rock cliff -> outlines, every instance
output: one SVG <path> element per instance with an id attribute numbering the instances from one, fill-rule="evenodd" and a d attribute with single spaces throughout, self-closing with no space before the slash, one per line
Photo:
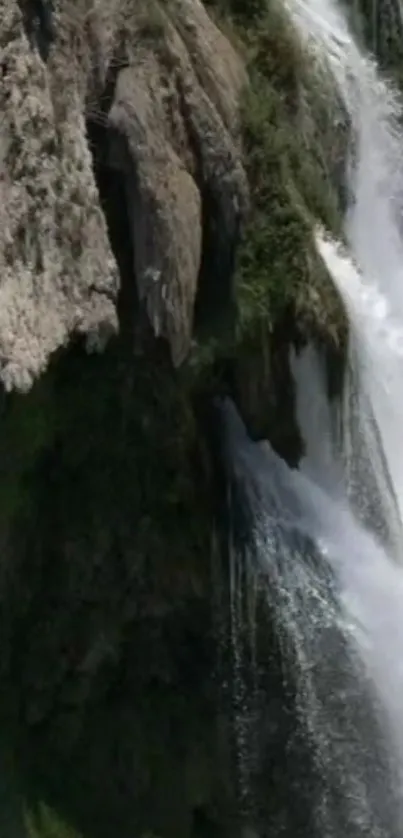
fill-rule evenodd
<path id="1" fill-rule="evenodd" d="M 312 339 L 325 347 L 337 375 L 342 367 L 345 326 L 342 308 L 313 247 L 312 228 L 317 219 L 338 230 L 343 196 L 339 178 L 345 152 L 344 114 L 333 124 L 326 96 L 320 96 L 309 57 L 303 55 L 280 4 L 236 1 L 204 4 L 197 0 L 0 0 L 0 268 L 0 637 L 1 723 L 9 777 L 15 770 L 16 808 L 23 799 L 27 815 L 10 813 L 13 830 L 37 838 L 71 835 L 87 838 L 238 835 L 241 825 L 234 761 L 230 703 L 219 688 L 226 674 L 225 605 L 226 567 L 217 526 L 217 484 L 204 434 L 204 408 L 213 393 L 231 392 L 255 436 L 266 436 L 289 461 L 297 461 L 302 449 L 295 424 L 288 354 L 290 344 Z"/>
<path id="2" fill-rule="evenodd" d="M 132 256 L 132 281 L 155 335 L 167 338 L 175 365 L 187 356 L 192 335 L 195 301 L 202 264 L 205 195 L 215 206 L 214 217 L 208 221 L 222 231 L 212 246 L 224 272 L 238 233 L 247 194 L 246 180 L 240 155 L 238 110 L 240 94 L 247 78 L 241 60 L 208 16 L 201 2 L 138 3 L 112 2 L 10 3 L 2 6 L 1 181 L 1 376 L 6 388 L 27 389 L 46 366 L 50 356 L 74 334 L 85 334 L 91 348 L 101 345 L 117 325 L 116 304 L 119 274 L 94 173 L 94 164 L 108 168 L 124 181 L 121 212 L 127 213 Z"/>

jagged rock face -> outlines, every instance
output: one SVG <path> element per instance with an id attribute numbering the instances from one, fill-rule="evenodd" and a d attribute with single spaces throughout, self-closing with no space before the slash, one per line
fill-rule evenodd
<path id="1" fill-rule="evenodd" d="M 0 42 L 2 79 L 0 96 L 1 120 L 0 312 L 0 375 L 6 389 L 28 390 L 34 377 L 43 370 L 51 353 L 65 342 L 71 332 L 85 333 L 96 342 L 117 326 L 114 299 L 118 287 L 117 267 L 109 245 L 105 221 L 100 207 L 85 130 L 85 115 L 70 56 L 57 44 L 48 68 L 36 49 L 32 48 L 24 31 L 23 18 L 16 3 L 5 1 L 1 6 Z"/>
<path id="2" fill-rule="evenodd" d="M 132 234 L 135 275 L 139 299 L 146 309 L 155 335 L 168 339 L 174 364 L 179 364 L 186 357 L 192 336 L 194 308 L 198 284 L 202 282 L 202 254 L 206 244 L 204 222 L 206 194 L 214 195 L 216 233 L 214 247 L 221 259 L 220 235 L 233 250 L 238 237 L 239 221 L 246 202 L 246 182 L 237 141 L 239 96 L 246 79 L 242 64 L 230 45 L 213 24 L 200 2 L 177 0 L 165 5 L 155 5 L 150 20 L 150 10 L 140 4 L 128 38 L 125 34 L 120 60 L 123 66 L 117 75 L 114 93 L 105 117 L 110 130 L 107 151 L 109 163 L 124 173 L 127 206 Z M 226 271 L 225 256 L 222 257 L 222 272 Z"/>
<path id="3" fill-rule="evenodd" d="M 238 99 L 246 77 L 240 60 L 208 16 L 199 0 L 176 0 L 165 6 L 128 3 L 122 0 L 109 4 L 60 0 L 52 11 L 48 2 L 5 2 L 1 3 L 0 43 L 2 48 L 1 123 L 0 324 L 0 375 L 6 389 L 26 390 L 45 367 L 50 355 L 74 333 L 87 334 L 90 347 L 97 346 L 117 327 L 115 301 L 120 281 L 94 176 L 87 131 L 88 125 L 99 122 L 103 128 L 102 146 L 95 150 L 105 165 L 123 172 L 133 248 L 133 282 L 156 335 L 168 339 L 175 364 L 184 360 L 190 344 L 203 241 L 203 203 L 205 189 L 217 195 L 217 223 L 233 245 L 246 195 L 246 185 L 236 140 Z"/>

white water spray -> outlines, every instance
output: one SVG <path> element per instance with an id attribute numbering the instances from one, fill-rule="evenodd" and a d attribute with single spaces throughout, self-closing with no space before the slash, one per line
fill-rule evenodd
<path id="1" fill-rule="evenodd" d="M 232 562 L 240 569 L 244 563 L 262 578 L 261 592 L 266 598 L 279 647 L 285 681 L 292 684 L 296 730 L 302 732 L 302 749 L 309 753 L 315 780 L 311 786 L 303 774 L 299 779 L 300 801 L 308 792 L 310 803 L 310 834 L 324 838 L 401 838 L 403 827 L 401 800 L 403 753 L 403 730 L 400 725 L 403 684 L 403 626 L 399 618 L 403 592 L 403 576 L 399 566 L 388 558 L 378 539 L 359 522 L 351 510 L 336 443 L 332 413 L 328 403 L 320 363 L 312 351 L 292 360 L 297 386 L 297 412 L 306 442 L 306 455 L 298 471 L 290 469 L 267 444 L 258 446 L 230 427 L 231 413 L 226 407 L 228 450 L 239 496 L 231 514 L 234 533 Z M 242 777 L 248 792 L 248 764 L 242 762 L 245 746 L 245 716 L 242 712 L 238 722 Z M 245 505 L 250 523 L 250 539 L 245 543 L 239 512 Z M 239 673 L 238 632 L 232 632 L 235 643 L 235 673 Z M 287 814 L 289 834 L 300 834 Z M 240 600 L 233 585 L 232 604 Z M 268 824 L 276 835 L 277 822 Z M 312 415 L 311 398 L 318 409 Z"/>
<path id="2" fill-rule="evenodd" d="M 323 410 L 317 428 L 309 403 L 323 401 L 323 384 L 319 381 L 317 363 L 312 358 L 295 367 L 299 385 L 299 419 L 307 444 L 307 456 L 302 471 L 311 482 L 304 495 L 312 507 L 313 529 L 340 581 L 347 622 L 380 699 L 380 714 L 385 716 L 385 731 L 392 758 L 397 760 L 396 800 L 403 802 L 403 443 L 403 135 L 399 125 L 403 113 L 397 91 L 381 78 L 374 61 L 360 52 L 337 0 L 285 0 L 301 37 L 320 65 L 330 71 L 348 114 L 352 132 L 354 162 L 349 173 L 352 199 L 345 226 L 348 254 L 319 229 L 316 235 L 316 245 L 346 305 L 350 326 L 350 374 L 345 405 L 351 405 L 351 393 L 356 407 L 343 413 L 343 444 L 344 486 L 337 463 L 337 446 L 323 450 L 315 441 L 334 433 Z M 356 516 L 361 497 L 372 493 L 364 523 L 371 525 L 371 508 L 381 507 L 389 537 L 383 532 L 374 537 Z M 365 457 L 374 477 L 375 492 L 368 484 L 361 460 Z M 317 392 L 315 398 L 304 399 L 308 379 Z"/>
<path id="3" fill-rule="evenodd" d="M 301 464 L 299 474 L 294 475 L 295 486 L 306 508 L 310 523 L 310 529 L 321 549 L 323 556 L 330 564 L 341 584 L 340 593 L 346 625 L 380 699 L 379 709 L 385 726 L 385 737 L 399 784 L 394 790 L 395 800 L 400 803 L 403 797 L 403 580 L 403 569 L 388 556 L 383 546 L 356 518 L 351 509 L 346 484 L 340 478 L 340 464 L 337 460 L 337 447 L 334 440 L 334 425 L 330 408 L 324 409 L 326 402 L 323 386 L 324 382 L 319 360 L 312 350 L 308 350 L 298 359 L 293 358 L 293 367 L 297 388 L 297 411 L 302 430 L 309 425 L 309 434 L 305 434 L 306 455 Z M 313 416 L 306 399 L 306 386 L 308 379 L 311 397 L 324 408 Z M 324 450 L 322 439 L 329 440 Z"/>
<path id="4" fill-rule="evenodd" d="M 352 203 L 346 218 L 347 253 L 318 228 L 315 244 L 345 302 L 350 325 L 350 352 L 344 404 L 334 409 L 329 405 L 321 363 L 311 350 L 291 360 L 297 387 L 297 416 L 307 451 L 298 471 L 293 471 L 266 445 L 266 457 L 256 457 L 256 448 L 231 418 L 231 410 L 224 409 L 233 479 L 241 488 L 251 522 L 249 562 L 262 574 L 286 672 L 293 684 L 294 708 L 317 771 L 314 788 L 308 790 L 312 812 L 311 833 L 326 838 L 402 838 L 403 829 L 403 447 L 400 443 L 403 419 L 403 138 L 399 131 L 400 105 L 398 94 L 380 78 L 375 62 L 360 52 L 337 0 L 283 0 L 319 68 L 332 76 L 349 117 L 354 165 L 349 172 Z M 235 538 L 234 547 L 237 560 L 240 552 Z"/>
<path id="5" fill-rule="evenodd" d="M 320 231 L 317 236 L 318 248 L 346 304 L 351 327 L 351 352 L 357 386 L 364 395 L 378 430 L 392 489 L 393 501 L 398 504 L 400 522 L 403 522 L 403 447 L 400 442 L 403 419 L 403 245 L 403 138 L 397 122 L 402 114 L 399 96 L 393 87 L 380 78 L 375 62 L 362 54 L 349 31 L 345 17 L 335 0 L 287 0 L 287 4 L 303 39 L 322 65 L 327 65 L 339 90 L 352 126 L 355 165 L 350 174 L 353 200 L 346 222 L 346 232 L 351 258 L 342 254 L 336 244 L 326 239 Z M 364 419 L 363 427 L 369 428 L 372 422 Z M 384 479 L 379 475 L 384 490 Z"/>
<path id="6" fill-rule="evenodd" d="M 333 411 L 327 400 L 323 371 L 313 350 L 292 359 L 296 382 L 297 414 L 306 444 L 306 454 L 298 470 L 291 470 L 267 444 L 251 443 L 233 406 L 224 403 L 221 410 L 226 427 L 226 459 L 235 494 L 230 504 L 232 585 L 234 669 L 240 688 L 237 692 L 237 722 L 240 776 L 246 801 L 249 793 L 250 709 L 247 703 L 240 656 L 244 622 L 241 618 L 240 593 L 248 583 L 243 569 L 259 574 L 259 588 L 268 605 L 273 634 L 277 637 L 285 683 L 291 684 L 297 746 L 294 752 L 298 775 L 299 746 L 309 757 L 308 774 L 292 778 L 299 805 L 309 796 L 310 834 L 324 838 L 402 838 L 403 738 L 401 699 L 403 692 L 403 623 L 400 616 L 403 597 L 403 571 L 388 555 L 380 540 L 359 521 L 351 507 L 347 484 L 339 454 Z M 286 812 L 285 834 L 301 835 L 290 813 Z M 274 834 L 280 834 L 278 820 L 268 823 Z M 293 747 L 292 738 L 282 742 L 285 748 Z"/>

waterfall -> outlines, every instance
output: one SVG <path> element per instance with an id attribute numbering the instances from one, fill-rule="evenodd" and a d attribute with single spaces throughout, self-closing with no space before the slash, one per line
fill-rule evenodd
<path id="1" fill-rule="evenodd" d="M 377 705 L 378 718 L 382 723 L 382 737 L 394 766 L 395 775 L 393 795 L 399 811 L 399 824 L 402 829 L 403 770 L 403 569 L 385 549 L 381 539 L 377 538 L 357 518 L 348 493 L 348 473 L 344 472 L 344 478 L 340 476 L 340 451 L 337 446 L 329 406 L 326 414 L 322 411 L 315 416 L 307 408 L 305 393 L 307 377 L 311 382 L 311 390 L 316 390 L 315 402 L 324 404 L 323 373 L 321 379 L 319 359 L 309 350 L 304 357 L 294 362 L 297 390 L 298 413 L 302 430 L 310 419 L 310 436 L 305 435 L 306 454 L 299 471 L 310 478 L 311 485 L 305 496 L 312 505 L 311 526 L 316 538 L 332 568 L 339 585 L 339 595 L 344 620 L 350 634 L 350 640 L 365 668 Z M 323 437 L 329 441 L 326 460 L 323 455 Z M 325 489 L 326 497 L 317 492 L 319 486 Z M 321 476 L 326 473 L 326 484 Z"/>
<path id="2" fill-rule="evenodd" d="M 350 343 L 343 411 L 341 415 L 342 440 L 338 450 L 339 462 L 343 464 L 346 518 L 341 518 L 331 560 L 342 586 L 344 604 L 351 619 L 356 646 L 369 674 L 384 713 L 385 737 L 396 760 L 397 782 L 395 797 L 403 799 L 403 568 L 403 448 L 401 441 L 403 421 L 403 138 L 401 129 L 402 103 L 398 91 L 381 77 L 374 60 L 362 52 L 349 28 L 345 14 L 336 0 L 287 0 L 288 9 L 306 46 L 331 75 L 345 106 L 351 127 L 351 161 L 348 173 L 351 199 L 345 222 L 346 250 L 319 228 L 316 232 L 316 246 L 345 302 L 350 328 Z M 358 520 L 377 534 L 375 543 L 367 531 L 358 529 Z M 305 429 L 305 436 L 312 455 L 313 431 L 308 439 Z M 340 494 L 340 477 L 338 473 L 337 484 Z"/>
<path id="3" fill-rule="evenodd" d="M 347 254 L 343 254 L 339 245 L 323 236 L 319 231 L 316 238 L 318 249 L 327 264 L 329 271 L 345 300 L 350 322 L 350 346 L 343 408 L 344 412 L 341 421 L 344 466 L 347 473 L 350 498 L 366 524 L 374 529 L 398 560 L 402 561 L 403 479 L 403 460 L 400 456 L 400 424 L 403 419 L 403 399 L 400 395 L 400 377 L 403 372 L 403 357 L 399 348 L 401 337 L 398 323 L 385 314 L 386 301 L 376 284 L 368 284 L 364 275 L 359 272 Z"/>
<path id="4" fill-rule="evenodd" d="M 345 302 L 351 330 L 350 366 L 359 403 L 356 413 L 371 458 L 377 458 L 376 472 L 379 494 L 388 510 L 389 526 L 397 551 L 401 541 L 401 523 L 403 519 L 403 446 L 399 443 L 403 417 L 403 390 L 401 386 L 403 367 L 403 140 L 399 124 L 402 112 L 400 97 L 392 84 L 388 84 L 379 76 L 375 62 L 361 52 L 349 30 L 345 16 L 335 0 L 287 0 L 288 7 L 302 37 L 322 65 L 326 65 L 338 88 L 352 127 L 353 154 L 349 175 L 352 199 L 345 226 L 349 254 L 342 254 L 339 246 L 318 231 L 316 238 L 318 248 Z"/>
<path id="5" fill-rule="evenodd" d="M 403 822 L 400 768 L 403 763 L 403 732 L 400 728 L 400 697 L 403 693 L 403 627 L 400 618 L 403 595 L 403 576 L 398 565 L 389 559 L 377 538 L 358 521 L 351 509 L 338 455 L 333 418 L 327 405 L 317 357 L 312 352 L 292 361 L 297 383 L 298 412 L 303 430 L 309 425 L 305 457 L 298 470 L 291 470 L 268 445 L 253 444 L 234 419 L 235 407 L 226 401 L 219 407 L 226 430 L 226 460 L 231 486 L 231 539 L 233 563 L 254 569 L 271 633 L 275 635 L 281 660 L 282 700 L 295 725 L 287 728 L 280 746 L 287 755 L 284 767 L 270 763 L 271 770 L 280 769 L 280 778 L 266 777 L 276 801 L 281 801 L 287 784 L 286 802 L 274 812 L 269 810 L 265 824 L 258 824 L 263 835 L 316 836 L 320 838 L 402 838 Z M 263 721 L 260 728 L 261 753 L 254 757 L 264 768 L 266 756 L 275 747 Z M 309 405 L 305 384 L 309 378 L 310 394 L 318 408 L 314 417 L 306 412 Z M 236 675 L 239 679 L 239 624 L 234 634 Z M 245 716 L 240 715 L 240 758 L 245 751 Z M 242 782 L 253 782 L 253 772 L 243 771 Z M 265 663 L 269 670 L 276 665 L 271 651 Z M 280 729 L 283 723 L 281 712 L 274 722 Z M 265 693 L 271 710 L 272 688 Z M 268 637 L 258 653 L 266 655 Z M 282 760 L 277 742 L 276 761 Z M 239 601 L 239 588 L 235 588 L 235 603 Z M 264 612 L 254 609 L 259 621 Z"/>
<path id="6" fill-rule="evenodd" d="M 233 568 L 246 563 L 254 572 L 282 663 L 284 697 L 291 698 L 296 727 L 287 729 L 286 749 L 294 747 L 295 764 L 304 764 L 297 783 L 290 777 L 289 803 L 261 829 L 264 834 L 333 838 L 402 838 L 403 829 L 403 447 L 401 443 L 403 412 L 403 138 L 400 126 L 402 111 L 398 91 L 381 77 L 373 58 L 365 55 L 354 39 L 342 6 L 335 0 L 284 0 L 292 21 L 321 74 L 333 79 L 347 112 L 351 129 L 351 151 L 348 175 L 351 199 L 345 220 L 345 239 L 343 246 L 318 226 L 315 245 L 344 301 L 349 322 L 350 342 L 343 398 L 339 404 L 329 405 L 321 362 L 312 349 L 291 358 L 297 393 L 297 417 L 307 451 L 298 469 L 291 470 L 267 445 L 251 443 L 232 404 L 225 400 L 219 405 L 220 422 L 225 428 L 224 460 L 232 489 L 230 511 Z M 293 811 L 310 800 L 304 827 Z M 261 764 L 265 762 L 264 729 L 262 725 Z M 281 783 L 275 790 L 281 800 Z"/>

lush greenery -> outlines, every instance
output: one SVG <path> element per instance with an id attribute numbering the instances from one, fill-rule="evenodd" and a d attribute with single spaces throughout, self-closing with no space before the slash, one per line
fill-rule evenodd
<path id="1" fill-rule="evenodd" d="M 331 232 L 340 233 L 342 212 L 339 190 L 345 146 L 345 133 L 342 119 L 336 131 L 330 91 L 325 91 L 326 81 L 318 78 L 301 46 L 280 2 L 273 0 L 247 3 L 242 0 L 216 0 L 210 4 L 230 31 L 245 56 L 250 78 L 250 86 L 245 95 L 243 110 L 243 139 L 245 159 L 251 188 L 251 213 L 240 250 L 236 277 L 239 315 L 238 338 L 261 334 L 261 322 L 270 331 L 289 308 L 293 308 L 300 327 L 315 338 L 319 334 L 336 342 L 343 337 L 343 315 L 341 306 L 313 246 L 312 237 L 314 225 L 321 221 Z"/>
<path id="2" fill-rule="evenodd" d="M 322 99 L 319 84 L 279 3 L 272 0 L 259 15 L 255 10 L 252 27 L 244 11 L 237 25 L 246 47 L 251 83 L 245 98 L 243 122 L 245 157 L 252 193 L 252 212 L 240 253 L 238 273 L 240 323 L 255 332 L 256 318 L 262 318 L 273 327 L 283 312 L 291 304 L 299 314 L 305 313 L 317 329 L 341 316 L 329 282 L 320 267 L 311 243 L 314 224 L 320 221 L 335 233 L 340 228 L 340 212 L 336 191 L 329 172 L 326 138 L 328 115 Z M 310 117 L 320 127 L 315 136 L 309 134 L 304 125 Z"/>

